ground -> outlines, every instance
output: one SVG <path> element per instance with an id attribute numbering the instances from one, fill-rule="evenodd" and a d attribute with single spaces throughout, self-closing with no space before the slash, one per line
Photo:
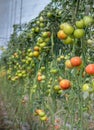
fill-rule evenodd
<path id="1" fill-rule="evenodd" d="M 15 129 L 11 128 L 10 122 L 8 120 L 7 113 L 5 109 L 4 104 L 2 101 L 1 95 L 0 97 L 0 130 L 13 130 Z M 89 124 L 89 129 L 87 130 L 94 130 L 94 121 L 91 122 L 91 120 Z M 23 128 L 21 129 L 23 130 L 27 130 L 29 129 Z"/>
<path id="2" fill-rule="evenodd" d="M 0 130 L 14 130 L 12 129 L 11 129 L 9 124 L 8 123 L 7 113 L 5 109 L 4 104 L 3 104 L 1 96 L 0 97 Z"/>

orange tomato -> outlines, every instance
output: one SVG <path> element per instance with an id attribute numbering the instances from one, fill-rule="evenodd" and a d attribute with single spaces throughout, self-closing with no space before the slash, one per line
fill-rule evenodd
<path id="1" fill-rule="evenodd" d="M 35 46 L 34 49 L 34 51 L 39 51 L 39 47 L 37 46 Z"/>
<path id="2" fill-rule="evenodd" d="M 94 75 L 94 64 L 90 64 L 88 65 L 87 65 L 85 69 L 86 73 L 90 75 Z"/>
<path id="3" fill-rule="evenodd" d="M 80 66 L 82 63 L 82 59 L 79 57 L 78 56 L 71 58 L 71 60 L 70 61 L 73 67 Z"/>
<path id="4" fill-rule="evenodd" d="M 59 84 L 62 90 L 65 90 L 70 88 L 71 86 L 71 82 L 69 80 L 65 79 L 61 80 Z"/>
<path id="5" fill-rule="evenodd" d="M 42 75 L 38 75 L 38 79 L 37 77 L 38 81 L 40 81 L 42 80 Z"/>
<path id="6" fill-rule="evenodd" d="M 67 37 L 67 35 L 65 34 L 63 30 L 59 30 L 57 34 L 57 37 L 62 40 L 62 39 L 66 39 Z"/>
<path id="7" fill-rule="evenodd" d="M 44 112 L 40 109 L 38 109 L 34 112 L 37 112 L 35 113 L 39 115 L 41 112 Z"/>

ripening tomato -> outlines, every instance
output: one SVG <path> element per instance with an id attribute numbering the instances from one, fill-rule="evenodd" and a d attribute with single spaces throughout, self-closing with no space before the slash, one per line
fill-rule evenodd
<path id="1" fill-rule="evenodd" d="M 42 75 L 38 75 L 38 76 L 37 80 L 40 81 L 42 81 Z"/>
<path id="2" fill-rule="evenodd" d="M 94 64 L 90 64 L 88 65 L 87 65 L 85 69 L 86 73 L 90 75 L 94 75 Z"/>
<path id="3" fill-rule="evenodd" d="M 67 37 L 67 35 L 65 34 L 63 30 L 59 30 L 57 34 L 57 37 L 62 40 L 62 39 L 66 39 Z"/>
<path id="4" fill-rule="evenodd" d="M 60 29 L 64 31 L 67 35 L 69 35 L 73 33 L 74 29 L 70 24 L 66 23 L 62 23 L 60 26 Z"/>
<path id="5" fill-rule="evenodd" d="M 60 130 L 60 125 L 55 125 L 55 130 Z"/>
<path id="6" fill-rule="evenodd" d="M 47 121 L 48 119 L 46 115 L 39 118 L 41 119 L 39 120 L 43 121 Z"/>
<path id="7" fill-rule="evenodd" d="M 74 32 L 74 37 L 77 38 L 82 38 L 85 34 L 85 33 L 84 29 L 76 29 Z"/>
<path id="8" fill-rule="evenodd" d="M 39 55 L 39 51 L 34 51 L 33 54 L 34 57 L 38 57 Z"/>
<path id="9" fill-rule="evenodd" d="M 72 64 L 71 64 L 70 60 L 66 60 L 65 63 L 66 68 L 70 68 L 69 69 L 73 68 Z"/>
<path id="10" fill-rule="evenodd" d="M 80 21 L 76 21 L 76 27 L 82 29 L 80 28 L 84 28 L 85 24 L 84 26 L 84 22 L 82 18 Z"/>
<path id="11" fill-rule="evenodd" d="M 71 60 L 70 61 L 73 67 L 80 66 L 82 63 L 82 59 L 79 57 L 78 56 L 71 58 Z"/>
<path id="12" fill-rule="evenodd" d="M 41 117 L 45 116 L 45 112 L 43 110 L 39 110 L 41 111 L 37 114 Z"/>
<path id="13" fill-rule="evenodd" d="M 61 89 L 64 90 L 69 89 L 71 86 L 71 82 L 70 81 L 66 79 L 62 79 L 59 84 Z"/>
<path id="14" fill-rule="evenodd" d="M 40 109 L 38 109 L 34 112 L 38 115 L 42 112 L 44 111 Z"/>
<path id="15" fill-rule="evenodd" d="M 83 20 L 86 27 L 87 26 L 88 26 L 92 24 L 93 22 L 94 24 L 94 20 L 92 16 L 84 16 Z"/>
<path id="16" fill-rule="evenodd" d="M 39 51 L 39 47 L 37 46 L 35 46 L 34 49 L 34 51 Z"/>

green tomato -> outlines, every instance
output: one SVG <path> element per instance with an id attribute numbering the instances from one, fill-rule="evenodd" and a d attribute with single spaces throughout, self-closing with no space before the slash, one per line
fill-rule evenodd
<path id="1" fill-rule="evenodd" d="M 35 30 L 36 33 L 39 33 L 40 29 L 39 27 L 36 27 Z"/>
<path id="2" fill-rule="evenodd" d="M 76 27 L 79 28 L 84 28 L 85 24 L 84 26 L 84 20 L 79 20 L 81 21 L 76 21 Z"/>
<path id="3" fill-rule="evenodd" d="M 39 26 L 42 28 L 45 26 L 44 23 L 40 23 Z"/>
<path id="4" fill-rule="evenodd" d="M 47 45 L 46 42 L 43 42 L 38 45 L 42 48 L 43 48 Z"/>
<path id="5" fill-rule="evenodd" d="M 34 56 L 33 55 L 33 52 L 31 52 L 27 55 L 30 57 Z"/>
<path id="6" fill-rule="evenodd" d="M 60 89 L 60 88 L 57 84 L 55 87 L 54 85 L 54 90 L 57 91 L 61 90 Z"/>
<path id="7" fill-rule="evenodd" d="M 82 38 L 85 34 L 85 33 L 84 29 L 76 29 L 74 32 L 74 37 L 77 38 Z"/>
<path id="8" fill-rule="evenodd" d="M 72 34 L 74 30 L 74 29 L 71 25 L 67 23 L 64 23 L 60 25 L 60 29 L 64 31 L 64 33 L 66 33 L 68 35 Z"/>
<path id="9" fill-rule="evenodd" d="M 40 21 L 36 21 L 36 24 L 39 25 L 40 23 Z"/>
<path id="10" fill-rule="evenodd" d="M 44 19 L 41 15 L 39 19 L 40 22 L 44 22 Z"/>
<path id="11" fill-rule="evenodd" d="M 42 35 L 43 38 L 47 38 L 48 36 L 48 32 L 43 32 Z"/>
<path id="12" fill-rule="evenodd" d="M 64 40 L 63 39 L 63 43 L 66 44 L 72 44 L 74 41 L 74 39 L 69 36 Z"/>
<path id="13" fill-rule="evenodd" d="M 89 83 L 88 85 L 87 83 L 82 86 L 82 91 L 84 92 L 89 91 Z"/>
<path id="14" fill-rule="evenodd" d="M 45 112 L 41 111 L 39 114 L 40 117 L 44 117 L 45 116 Z"/>
<path id="15" fill-rule="evenodd" d="M 35 32 L 35 28 L 33 28 L 30 30 L 34 33 Z"/>
<path id="16" fill-rule="evenodd" d="M 40 37 L 36 40 L 40 43 L 44 42 L 43 41 L 43 38 L 41 37 Z"/>
<path id="17" fill-rule="evenodd" d="M 88 39 L 87 42 L 89 44 L 93 44 L 94 42 L 94 40 Z"/>
<path id="18" fill-rule="evenodd" d="M 94 23 L 94 19 L 90 16 L 84 16 L 83 20 L 86 27 L 87 26 L 88 26 Z"/>
<path id="19" fill-rule="evenodd" d="M 54 15 L 50 12 L 48 12 L 47 15 L 48 18 L 52 18 L 52 15 Z"/>
<path id="20" fill-rule="evenodd" d="M 57 93 L 60 95 L 61 95 L 63 91 L 61 90 L 60 89 Z"/>
<path id="21" fill-rule="evenodd" d="M 45 38 L 44 40 L 47 44 L 50 40 L 49 36 L 48 38 Z"/>

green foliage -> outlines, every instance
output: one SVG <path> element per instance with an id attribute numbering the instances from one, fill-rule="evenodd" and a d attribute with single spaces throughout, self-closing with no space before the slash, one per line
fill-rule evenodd
<path id="1" fill-rule="evenodd" d="M 18 125 L 16 124 L 27 122 L 32 126 L 32 130 L 44 130 L 55 129 L 56 126 L 60 127 L 60 129 L 73 129 L 75 128 L 83 130 L 89 128 L 88 123 L 87 126 L 85 124 L 89 122 L 87 114 L 90 118 L 94 118 L 93 102 L 94 94 L 94 81 L 93 77 L 85 73 L 85 67 L 90 63 L 94 63 L 94 39 L 93 35 L 94 31 L 94 8 L 94 4 L 92 0 L 82 0 L 84 1 L 76 0 L 52 0 L 52 2 L 46 6 L 42 12 L 40 12 L 39 16 L 32 20 L 27 24 L 23 24 L 22 26 L 18 25 L 13 26 L 14 29 L 9 42 L 6 50 L 2 53 L 0 62 L 1 66 L 5 66 L 7 73 L 5 78 L 4 75 L 6 73 L 1 73 L 0 83 L 2 84 L 2 93 L 5 97 L 6 103 L 10 102 L 9 103 L 7 108 L 13 112 L 9 114 L 10 118 L 14 117 L 14 124 Z M 83 20 L 85 16 L 91 16 L 90 24 L 84 25 L 83 29 L 85 33 L 82 38 L 75 37 L 74 30 L 78 28 L 75 21 Z M 66 61 L 70 59 L 75 56 L 79 56 L 82 60 L 82 65 L 71 69 L 67 68 L 65 64 Z M 72 88 L 63 91 L 60 87 L 60 80 L 65 79 L 70 80 Z M 59 30 L 66 30 L 66 26 L 62 25 L 63 23 L 67 23 L 67 33 L 67 37 L 73 41 L 71 42 L 65 39 L 60 39 L 57 34 Z M 68 33 L 68 29 L 71 24 L 73 28 L 72 34 Z M 40 115 L 39 112 L 38 114 L 39 110 L 43 111 Z M 83 85 L 87 83 L 89 85 Z M 38 111 L 36 114 L 36 110 Z M 60 120 L 57 122 L 55 121 Z"/>

